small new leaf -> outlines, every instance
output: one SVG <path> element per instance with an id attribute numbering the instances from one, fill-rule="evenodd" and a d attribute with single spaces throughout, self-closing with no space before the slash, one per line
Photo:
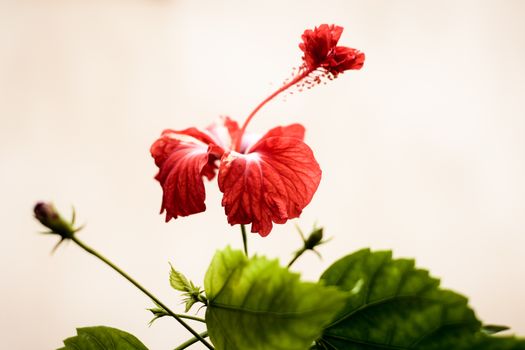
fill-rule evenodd
<path id="1" fill-rule="evenodd" d="M 166 310 L 156 303 L 157 307 L 148 309 L 147 310 L 153 313 L 154 317 L 150 321 L 148 324 L 150 327 L 153 323 L 153 322 L 162 317 L 166 316 L 170 316 L 170 315 Z"/>
<path id="2" fill-rule="evenodd" d="M 197 302 L 194 298 L 190 296 L 190 297 L 184 299 L 185 305 L 185 313 L 187 313 L 196 302 L 197 304 Z"/>
<path id="3" fill-rule="evenodd" d="M 174 267 L 170 264 L 171 268 L 170 273 L 170 285 L 176 290 L 183 292 L 183 303 L 185 303 L 185 312 L 188 312 L 194 304 L 200 302 L 206 305 L 207 301 L 203 294 L 203 290 L 185 277 L 183 274 L 173 268 Z"/>
<path id="4" fill-rule="evenodd" d="M 172 265 L 170 264 L 171 269 L 170 272 L 170 285 L 176 290 L 184 292 L 189 292 L 192 290 L 193 284 L 180 272 L 174 269 Z"/>

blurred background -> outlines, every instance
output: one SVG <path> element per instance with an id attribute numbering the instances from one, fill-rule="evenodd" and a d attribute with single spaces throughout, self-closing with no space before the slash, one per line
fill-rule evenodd
<path id="1" fill-rule="evenodd" d="M 0 297 L 2 346 L 7 349 L 52 349 L 61 346 L 61 340 L 75 334 L 75 327 L 101 325 L 117 327 L 137 335 L 150 349 L 171 349 L 190 335 L 171 319 L 161 319 L 148 328 L 150 301 L 114 272 L 70 243 L 50 254 L 56 239 L 36 233 L 42 229 L 31 216 L 36 200 L 52 200 L 66 214 L 75 206 L 79 222 L 87 224 L 79 237 L 105 254 L 181 313 L 180 297 L 168 285 L 169 262 L 200 285 L 209 262 L 217 248 L 242 246 L 239 227 L 227 225 L 216 180 L 207 185 L 207 212 L 166 223 L 159 213 L 161 193 L 149 147 L 164 128 L 204 127 L 223 114 L 242 121 L 256 104 L 281 84 L 300 63 L 299 41 L 303 30 L 322 23 L 336 23 L 346 28 L 339 43 L 364 50 L 367 56 L 364 69 L 345 73 L 335 81 L 299 94 L 281 96 L 262 110 L 249 128 L 262 133 L 273 126 L 299 122 L 307 127 L 307 140 L 323 169 L 323 179 L 316 195 L 297 223 L 307 231 L 316 220 L 334 240 L 320 249 L 325 259 L 306 254 L 293 268 L 314 281 L 331 262 L 359 248 L 393 249 L 395 257 L 411 257 L 442 280 L 443 285 L 467 295 L 482 321 L 511 326 L 514 333 L 525 335 L 525 264 L 523 260 L 525 237 L 525 1 L 461 1 L 377 0 L 303 1 L 75 0 L 0 1 L 0 223 Z M 276 226 L 268 238 L 250 235 L 250 251 L 288 261 L 302 242 L 291 223 Z"/>

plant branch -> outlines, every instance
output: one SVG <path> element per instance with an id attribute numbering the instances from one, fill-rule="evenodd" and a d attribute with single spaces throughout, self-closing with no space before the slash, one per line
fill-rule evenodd
<path id="1" fill-rule="evenodd" d="M 179 317 L 182 318 L 196 321 L 204 323 L 206 322 L 205 319 L 199 317 L 183 314 L 175 314 Z"/>
<path id="2" fill-rule="evenodd" d="M 109 260 L 99 253 L 92 248 L 88 246 L 81 241 L 74 235 L 70 239 L 87 252 L 92 255 L 96 257 L 102 261 L 126 279 L 161 307 L 171 316 L 174 318 L 185 328 L 199 341 L 205 345 L 209 349 L 214 349 L 212 345 L 207 342 L 204 337 L 199 334 L 185 322 L 176 314 L 172 311 L 157 298 L 125 272 L 115 265 Z"/>
<path id="3" fill-rule="evenodd" d="M 176 348 L 173 350 L 181 350 L 185 349 L 200 340 L 196 338 L 192 338 L 180 345 Z M 208 332 L 206 331 L 199 334 L 202 338 L 206 338 L 208 336 Z"/>
<path id="4" fill-rule="evenodd" d="M 299 250 L 295 253 L 295 255 L 292 260 L 288 263 L 287 267 L 290 268 L 295 261 L 308 249 L 303 248 Z"/>

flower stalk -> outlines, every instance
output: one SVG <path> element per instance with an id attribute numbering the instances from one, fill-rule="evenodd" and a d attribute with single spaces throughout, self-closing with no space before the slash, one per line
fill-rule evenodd
<path id="1" fill-rule="evenodd" d="M 248 257 L 248 248 L 247 237 L 246 228 L 244 224 L 241 224 L 241 231 L 243 243 L 244 252 L 247 257 Z"/>
<path id="2" fill-rule="evenodd" d="M 295 227 L 300 235 L 303 242 L 303 247 L 296 251 L 292 260 L 288 263 L 287 267 L 290 268 L 297 259 L 304 253 L 309 250 L 313 252 L 321 259 L 321 254 L 314 248 L 325 243 L 331 239 L 323 240 L 323 228 L 318 228 L 314 226 L 314 227 L 307 239 L 305 237 L 301 229 L 297 226 Z"/>

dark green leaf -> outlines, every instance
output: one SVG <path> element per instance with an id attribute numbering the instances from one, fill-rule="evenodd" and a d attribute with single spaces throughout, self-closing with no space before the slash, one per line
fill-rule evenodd
<path id="1" fill-rule="evenodd" d="M 58 350 L 147 350 L 147 348 L 134 336 L 126 332 L 113 328 L 102 326 L 77 328 L 77 336 L 72 337 L 64 340 L 64 347 Z"/>
<path id="2" fill-rule="evenodd" d="M 466 298 L 451 291 L 440 289 L 438 280 L 429 276 L 427 271 L 414 268 L 414 260 L 401 259 L 393 260 L 390 252 L 371 252 L 367 249 L 347 256 L 333 264 L 320 278 L 324 282 L 350 292 L 337 315 L 318 341 L 318 348 L 344 350 L 408 349 L 429 350 L 454 349 L 447 346 L 461 342 L 471 341 L 480 328 L 480 323 L 472 310 L 468 307 Z"/>
<path id="3" fill-rule="evenodd" d="M 505 331 L 510 329 L 509 327 L 500 325 L 483 325 L 482 328 L 482 332 L 486 334 L 491 335 Z"/>
<path id="4" fill-rule="evenodd" d="M 467 345 L 463 347 L 457 347 L 461 350 L 525 350 L 525 340 L 512 337 L 504 337 L 492 336 L 480 335 L 472 345 Z"/>
<path id="5" fill-rule="evenodd" d="M 279 266 L 277 260 L 268 260 L 263 257 L 254 257 L 248 260 L 241 251 L 234 251 L 228 248 L 223 251 L 217 252 L 207 272 L 204 285 L 208 300 L 206 319 L 209 335 L 217 350 L 304 350 L 309 348 L 336 313 L 344 299 L 344 293 L 332 287 L 326 287 L 320 284 L 299 281 L 299 275 Z"/>

